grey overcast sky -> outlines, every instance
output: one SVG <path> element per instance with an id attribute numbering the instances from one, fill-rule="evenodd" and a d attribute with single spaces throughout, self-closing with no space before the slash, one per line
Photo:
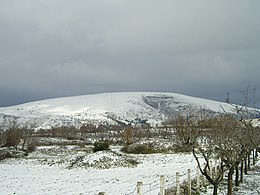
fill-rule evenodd
<path id="1" fill-rule="evenodd" d="M 243 98 L 238 90 L 245 90 L 250 80 L 251 88 L 256 87 L 256 101 L 258 108 L 260 103 L 260 0 L 72 0 L 0 0 L 0 106 L 7 106 L 47 98 L 108 92 L 139 91 L 151 91 L 174 92 L 199 97 L 224 101 L 229 91 L 231 101 L 241 102 Z"/>

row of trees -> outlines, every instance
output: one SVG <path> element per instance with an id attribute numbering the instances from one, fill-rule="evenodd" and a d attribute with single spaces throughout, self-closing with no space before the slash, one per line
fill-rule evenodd
<path id="1" fill-rule="evenodd" d="M 17 150 L 20 143 L 21 147 L 21 150 L 27 151 L 32 150 L 34 149 L 35 143 L 34 139 L 32 137 L 33 132 L 34 132 L 33 128 L 28 126 L 20 127 L 18 125 L 16 121 L 17 120 L 12 120 L 8 121 L 8 128 L 4 130 L 0 130 L 0 146 L 9 147 L 7 148 L 12 148 L 12 147 Z"/>
<path id="2" fill-rule="evenodd" d="M 24 125 L 18 124 L 17 120 L 14 119 L 10 120 L 6 120 L 0 127 L 0 146 L 2 146 L 17 149 L 18 145 L 21 145 L 20 149 L 24 150 L 31 141 L 32 140 L 37 137 L 55 137 L 64 138 L 70 140 L 84 140 L 89 141 L 93 143 L 97 141 L 102 141 L 106 140 L 110 142 L 118 143 L 122 143 L 127 145 L 131 144 L 138 139 L 139 140 L 145 137 L 149 138 L 153 136 L 153 133 L 149 130 L 151 130 L 151 125 L 147 125 L 141 128 L 137 128 L 130 126 L 125 126 L 102 124 L 98 125 L 90 124 L 85 124 L 78 128 L 71 126 L 67 126 L 53 127 L 49 129 L 41 129 L 35 130 L 34 125 Z"/>
<path id="3" fill-rule="evenodd" d="M 246 107 L 233 106 L 236 114 L 232 114 L 224 113 L 209 117 L 198 111 L 198 109 L 193 110 L 193 109 L 186 110 L 185 113 L 180 114 L 172 119 L 170 124 L 175 128 L 175 136 L 181 146 L 187 148 L 187 150 L 191 150 L 198 164 L 200 171 L 214 187 L 213 195 L 217 195 L 218 185 L 223 181 L 224 172 L 227 171 L 228 175 L 228 195 L 232 195 L 233 185 L 233 176 L 236 172 L 235 183 L 237 187 L 243 180 L 243 173 L 246 172 L 250 164 L 250 154 L 254 152 L 253 159 L 253 163 L 255 163 L 255 158 L 257 155 L 258 148 L 260 144 L 260 129 L 252 126 L 252 119 L 247 118 L 247 111 Z M 212 173 L 213 164 L 209 162 L 213 160 L 218 163 L 213 175 Z"/>

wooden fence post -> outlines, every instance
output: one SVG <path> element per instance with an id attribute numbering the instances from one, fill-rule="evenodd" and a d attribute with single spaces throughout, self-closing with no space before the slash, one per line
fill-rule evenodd
<path id="1" fill-rule="evenodd" d="M 165 177 L 166 176 L 162 175 L 160 177 L 160 195 L 165 195 Z"/>
<path id="2" fill-rule="evenodd" d="M 188 195 L 191 195 L 191 171 L 192 170 L 188 169 Z"/>
<path id="3" fill-rule="evenodd" d="M 137 195 L 142 195 L 142 191 L 143 183 L 141 182 L 137 182 Z"/>
<path id="4" fill-rule="evenodd" d="M 176 172 L 176 195 L 180 195 L 180 177 L 179 172 Z"/>
<path id="5" fill-rule="evenodd" d="M 200 190 L 200 171 L 198 166 L 197 168 L 197 170 L 196 175 L 197 173 L 196 177 L 197 181 L 196 186 L 196 192 L 199 192 Z"/>

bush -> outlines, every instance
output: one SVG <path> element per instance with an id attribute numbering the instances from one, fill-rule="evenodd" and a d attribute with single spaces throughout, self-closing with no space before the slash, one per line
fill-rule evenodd
<path id="1" fill-rule="evenodd" d="M 0 161 L 6 158 L 10 158 L 13 156 L 9 153 L 11 152 L 5 151 L 1 151 L 0 149 Z"/>
<path id="2" fill-rule="evenodd" d="M 137 166 L 139 163 L 136 159 L 130 158 L 126 160 L 128 161 L 127 162 L 131 164 L 133 166 Z"/>
<path id="3" fill-rule="evenodd" d="M 138 154 L 147 154 L 158 153 L 165 152 L 165 149 L 157 147 L 152 143 L 144 143 L 140 144 L 134 144 L 127 146 L 125 146 L 120 150 L 127 153 Z"/>
<path id="4" fill-rule="evenodd" d="M 5 147 L 15 147 L 13 148 L 17 149 L 17 147 L 20 142 L 22 137 L 21 132 L 21 130 L 17 128 L 11 128 L 7 130 L 6 129 L 4 136 Z"/>
<path id="5" fill-rule="evenodd" d="M 100 142 L 95 142 L 94 145 L 93 152 L 101 151 L 105 150 L 109 150 L 109 146 L 110 148 L 109 143 L 108 141 L 98 141 Z"/>
<path id="6" fill-rule="evenodd" d="M 26 151 L 29 153 L 35 151 L 36 150 L 37 142 L 34 140 L 30 140 L 28 144 L 27 145 Z"/>
<path id="7" fill-rule="evenodd" d="M 0 130 L 0 147 L 3 147 L 5 144 L 5 139 L 4 135 L 1 131 L 1 128 Z"/>

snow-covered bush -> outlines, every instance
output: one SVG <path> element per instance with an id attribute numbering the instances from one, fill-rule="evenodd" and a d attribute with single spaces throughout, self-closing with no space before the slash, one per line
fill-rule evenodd
<path id="1" fill-rule="evenodd" d="M 100 151 L 93 153 L 86 154 L 81 156 L 75 156 L 77 157 L 71 159 L 67 168 L 70 169 L 78 167 L 87 168 L 102 169 L 106 169 L 122 167 L 136 167 L 138 163 L 136 159 L 132 157 L 127 155 L 123 155 L 119 153 L 114 152 L 110 150 L 103 150 L 105 151 Z"/>

